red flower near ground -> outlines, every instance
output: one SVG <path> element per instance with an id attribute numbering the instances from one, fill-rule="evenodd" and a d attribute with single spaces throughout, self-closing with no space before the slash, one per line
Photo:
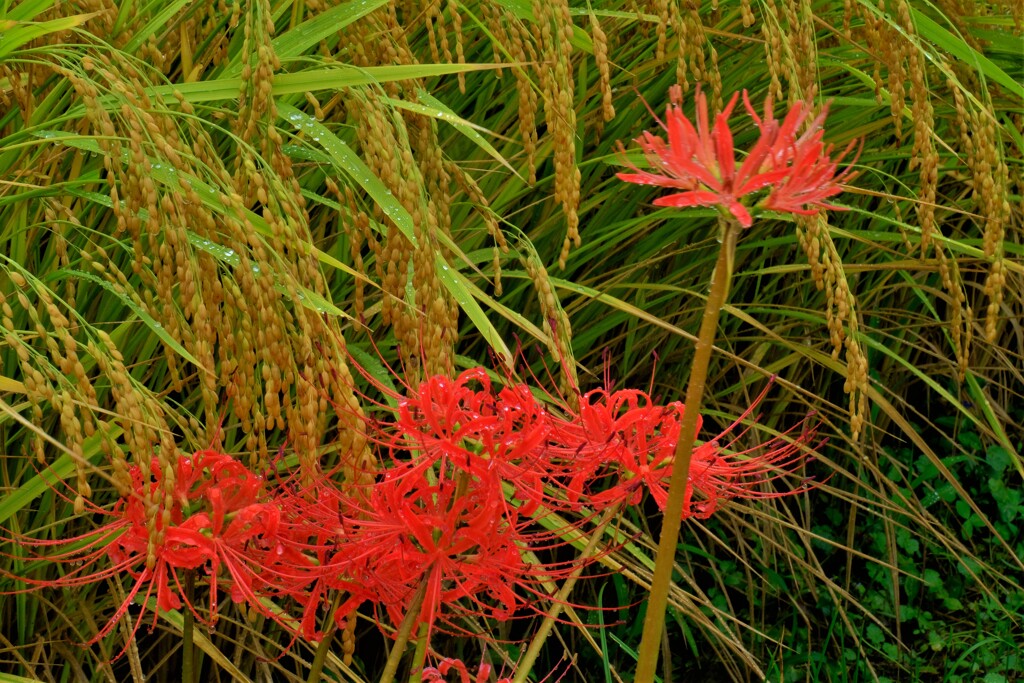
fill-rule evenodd
<path id="1" fill-rule="evenodd" d="M 392 413 L 368 421 L 374 441 L 389 455 L 380 469 L 365 472 L 340 487 L 321 475 L 312 483 L 314 495 L 285 496 L 296 501 L 295 515 L 307 518 L 310 527 L 320 529 L 312 540 L 322 569 L 311 590 L 323 596 L 329 589 L 346 591 L 347 597 L 332 615 L 338 624 L 367 602 L 382 621 L 400 625 L 421 587 L 426 593 L 416 621 L 448 632 L 464 634 L 463 617 L 507 620 L 532 605 L 532 595 L 547 594 L 541 583 L 567 576 L 575 566 L 571 554 L 559 550 L 567 545 L 565 525 L 586 525 L 571 514 L 551 519 L 554 513 L 573 513 L 580 504 L 568 501 L 564 491 L 570 465 L 554 462 L 551 433 L 554 423 L 545 407 L 526 386 L 508 376 L 499 384 L 482 368 L 469 369 L 453 377 L 434 375 L 400 393 L 367 379 L 390 400 Z M 303 622 L 308 625 L 318 606 L 309 602 Z"/>
<path id="2" fill-rule="evenodd" d="M 263 480 L 231 456 L 206 449 L 177 461 L 176 495 L 170 511 L 170 523 L 165 528 L 159 515 L 155 527 L 163 533 L 164 540 L 155 550 L 155 561 L 150 567 L 145 563 L 150 536 L 143 495 L 145 484 L 135 471 L 135 494 L 124 502 L 124 517 L 130 523 L 127 531 L 108 546 L 108 553 L 115 563 L 124 564 L 139 586 L 149 583 L 148 591 L 156 590 L 158 607 L 163 611 L 182 607 L 180 570 L 203 570 L 210 578 L 210 619 L 214 619 L 217 611 L 218 583 L 223 583 L 233 601 L 249 603 L 273 619 L 272 614 L 261 605 L 260 594 L 280 592 L 276 566 L 287 553 L 289 561 L 295 562 L 292 539 L 282 536 L 281 514 L 278 504 L 264 491 Z M 162 489 L 161 475 L 154 462 L 154 479 L 149 485 L 155 495 Z"/>
<path id="3" fill-rule="evenodd" d="M 465 636 L 480 619 L 507 620 L 537 607 L 536 597 L 549 598 L 548 584 L 573 575 L 580 561 L 568 544 L 603 511 L 640 503 L 645 492 L 664 510 L 684 408 L 679 402 L 659 406 L 643 391 L 598 389 L 581 397 L 579 409 L 539 401 L 527 386 L 510 379 L 493 383 L 481 368 L 451 378 L 432 376 L 402 396 L 393 391 L 394 412 L 367 422 L 376 430 L 375 441 L 390 456 L 341 483 L 329 472 L 289 471 L 282 457 L 261 477 L 230 456 L 209 449 L 181 459 L 166 472 L 154 461 L 147 478 L 139 467 L 131 468 L 132 492 L 109 509 L 90 508 L 109 523 L 77 538 L 41 541 L 17 536 L 32 558 L 62 564 L 61 576 L 47 580 L 20 579 L 35 587 L 71 588 L 126 577 L 127 596 L 92 642 L 105 637 L 135 602 L 155 612 L 188 608 L 202 622 L 216 619 L 218 597 L 223 591 L 294 634 L 317 640 L 322 617 L 340 622 L 368 602 L 381 625 L 402 623 L 410 609 L 430 633 L 440 630 Z M 784 496 L 762 485 L 790 473 L 802 460 L 811 429 L 759 449 L 742 450 L 720 445 L 753 410 L 764 394 L 718 438 L 695 448 L 682 516 L 706 518 L 726 499 Z M 447 659 L 422 671 L 427 681 L 471 675 L 462 662 Z M 193 576 L 209 600 L 209 610 L 197 610 L 183 584 Z M 608 542 L 584 563 L 593 563 L 614 542 Z M 339 605 L 331 591 L 344 591 Z M 811 155 L 817 140 L 806 140 Z"/>
<path id="4" fill-rule="evenodd" d="M 751 415 L 768 391 L 767 386 L 741 416 L 713 439 L 695 447 L 690 464 L 689 481 L 684 500 L 683 517 L 707 518 L 717 510 L 721 501 L 736 499 L 756 499 L 775 498 L 807 490 L 816 484 L 806 479 L 800 480 L 796 486 L 786 491 L 766 490 L 764 484 L 792 476 L 793 471 L 808 460 L 808 451 L 821 445 L 822 440 L 817 437 L 815 428 L 802 421 L 777 438 L 740 450 L 734 448 L 747 429 L 735 434 L 742 421 Z M 669 465 L 656 481 L 648 481 L 653 497 L 664 510 L 671 473 L 671 457 L 664 460 Z M 798 430 L 801 430 L 791 439 L 784 438 Z"/>
<path id="5" fill-rule="evenodd" d="M 262 596 L 289 596 L 301 599 L 312 576 L 312 563 L 303 552 L 304 546 L 294 527 L 282 525 L 280 504 L 265 490 L 263 480 L 229 455 L 206 449 L 177 461 L 173 494 L 165 499 L 161 469 L 154 459 L 151 480 L 145 481 L 139 467 L 131 467 L 132 491 L 110 510 L 94 507 L 90 510 L 111 520 L 92 532 L 72 538 L 42 541 L 20 536 L 14 539 L 25 548 L 38 549 L 39 554 L 32 558 L 58 563 L 71 568 L 56 579 L 38 580 L 28 577 L 14 577 L 36 589 L 46 587 L 79 587 L 128 575 L 135 581 L 107 624 L 91 639 L 90 645 L 107 636 L 140 593 L 144 610 L 150 596 L 155 596 L 157 610 L 168 611 L 188 607 L 199 620 L 212 621 L 216 618 L 218 591 L 225 588 L 235 602 L 245 602 L 269 618 L 290 626 L 262 604 Z M 182 572 L 194 571 L 208 577 L 210 608 L 205 619 L 186 598 Z M 157 511 L 147 514 L 147 500 L 157 501 Z M 150 541 L 154 529 L 163 539 L 154 546 Z M 136 630 L 143 620 L 135 621 Z"/>
<path id="6" fill-rule="evenodd" d="M 805 133 L 797 137 L 796 131 L 807 117 L 808 106 L 802 103 L 795 104 L 781 124 L 772 115 L 770 98 L 766 101 L 764 118 L 758 117 L 744 91 L 744 105 L 760 131 L 760 136 L 743 161 L 737 166 L 732 133 L 728 120 L 740 96 L 737 92 L 722 112 L 715 117 L 714 127 L 710 125 L 705 95 L 698 89 L 696 97 L 696 126 L 681 112 L 682 89 L 674 85 L 670 90 L 670 101 L 663 124 L 668 140 L 645 131 L 636 141 L 644 152 L 652 172 L 633 167 L 633 172 L 616 174 L 623 181 L 683 190 L 655 199 L 654 205 L 679 207 L 700 206 L 722 206 L 744 227 L 751 227 L 753 220 L 744 198 L 769 187 L 769 194 L 762 204 L 766 209 L 811 215 L 819 208 L 842 208 L 826 204 L 824 200 L 841 192 L 840 184 L 852 176 L 850 167 L 837 175 L 838 162 L 857 144 L 853 141 L 836 160 L 829 159 L 833 148 L 822 143 L 822 127 L 828 106 L 814 119 Z"/>
<path id="7" fill-rule="evenodd" d="M 417 622 L 461 632 L 455 621 L 458 617 L 483 615 L 500 620 L 511 618 L 526 602 L 516 589 L 538 590 L 539 577 L 560 576 L 560 571 L 548 566 L 532 566 L 521 555 L 534 537 L 523 529 L 533 521 L 520 518 L 518 510 L 507 503 L 500 479 L 492 475 L 477 479 L 460 472 L 453 477 L 426 472 L 419 466 L 397 465 L 366 494 L 352 497 L 341 514 L 345 535 L 336 555 L 323 566 L 328 585 L 351 594 L 334 618 L 342 619 L 365 601 L 387 612 L 392 623 L 400 625 L 419 587 L 427 586 Z"/>
<path id="8" fill-rule="evenodd" d="M 650 466 L 652 455 L 656 463 L 671 453 L 678 436 L 677 404 L 657 406 L 645 392 L 637 390 L 608 391 L 599 388 L 582 396 L 578 413 L 558 422 L 553 430 L 553 437 L 557 442 L 555 450 L 563 459 L 568 481 L 567 490 L 571 500 L 585 500 L 600 510 L 619 501 L 629 504 L 639 504 L 642 493 L 641 484 Z"/>

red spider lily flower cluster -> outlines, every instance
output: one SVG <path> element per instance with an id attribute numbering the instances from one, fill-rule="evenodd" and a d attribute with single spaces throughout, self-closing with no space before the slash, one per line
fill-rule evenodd
<path id="1" fill-rule="evenodd" d="M 127 574 L 135 580 L 129 594 L 93 642 L 107 635 L 137 596 L 154 597 L 158 610 L 190 609 L 202 620 L 183 587 L 183 571 L 206 579 L 210 597 L 208 623 L 215 618 L 219 591 L 275 621 L 293 634 L 315 641 L 324 618 L 340 623 L 368 602 L 381 624 L 401 625 L 415 602 L 417 622 L 452 633 L 465 633 L 464 617 L 512 618 L 549 594 L 541 585 L 568 576 L 576 567 L 569 553 L 559 553 L 569 535 L 565 523 L 583 529 L 604 509 L 640 503 L 645 492 L 663 509 L 684 407 L 679 402 L 659 407 L 644 392 L 597 390 L 582 396 L 577 412 L 543 403 L 527 386 L 509 379 L 499 385 L 477 368 L 453 378 L 436 376 L 391 397 L 398 407 L 372 423 L 384 463 L 360 480 L 338 483 L 330 474 L 286 473 L 279 465 L 264 476 L 257 475 L 230 456 L 207 449 L 178 461 L 172 495 L 166 496 L 158 466 L 148 482 L 133 468 L 134 492 L 103 513 L 111 522 L 86 536 L 54 541 L 16 540 L 37 550 L 38 557 L 73 567 L 56 580 L 21 579 L 33 586 L 78 586 Z M 752 449 L 737 450 L 732 434 L 765 394 L 719 437 L 700 445 L 694 453 L 684 517 L 707 518 L 725 499 L 784 496 L 762 485 L 792 472 L 803 460 L 813 429 Z M 455 670 L 465 680 L 469 673 L 452 659 L 424 672 L 439 680 Z M 153 519 L 163 540 L 150 556 Z M 147 514 L 146 500 L 161 501 L 157 515 Z M 340 605 L 333 598 L 333 591 L 344 591 Z"/>
<path id="2" fill-rule="evenodd" d="M 329 575 L 341 577 L 330 586 L 344 590 L 351 596 L 335 614 L 338 620 L 365 601 L 385 610 L 394 624 L 400 623 L 419 588 L 426 587 L 418 622 L 459 633 L 459 617 L 477 615 L 506 621 L 522 609 L 530 609 L 541 583 L 570 574 L 572 562 L 527 563 L 524 551 L 542 555 L 563 544 L 558 532 L 538 527 L 538 519 L 554 510 L 577 508 L 558 496 L 558 482 L 565 475 L 548 444 L 553 427 L 550 414 L 525 385 L 511 383 L 497 388 L 482 369 L 472 369 L 452 378 L 432 376 L 404 395 L 393 395 L 398 405 L 395 418 L 377 424 L 380 446 L 389 456 L 389 465 L 372 485 L 349 487 L 340 510 L 346 529 L 345 556 L 330 564 Z"/>
<path id="3" fill-rule="evenodd" d="M 323 518 L 340 519 L 345 529 L 343 556 L 326 563 L 329 587 L 344 590 L 351 596 L 334 615 L 340 620 L 364 602 L 385 611 L 394 625 L 400 624 L 420 587 L 426 587 L 418 622 L 459 633 L 458 617 L 475 615 L 504 620 L 530 607 L 542 581 L 569 575 L 573 562 L 526 562 L 523 557 L 549 558 L 570 530 L 538 524 L 551 514 L 582 527 L 605 509 L 639 503 L 645 491 L 664 509 L 684 407 L 679 402 L 659 407 L 643 391 L 594 391 L 583 396 L 578 411 L 547 407 L 528 387 L 509 378 L 497 387 L 483 369 L 470 369 L 453 378 L 434 376 L 402 395 L 391 395 L 398 405 L 394 419 L 381 422 L 377 440 L 391 461 L 366 490 L 351 486 Z M 724 500 L 786 495 L 763 486 L 801 465 L 815 431 L 809 427 L 754 448 L 737 449 L 740 436 L 730 436 L 764 398 L 767 390 L 721 435 L 699 446 L 694 454 L 683 517 L 708 518 Z"/>
<path id="4" fill-rule="evenodd" d="M 350 597 L 334 615 L 340 621 L 365 601 L 387 612 L 393 625 L 401 623 L 421 585 L 426 587 L 417 622 L 445 626 L 448 631 L 457 631 L 458 616 L 480 615 L 506 620 L 520 607 L 524 599 L 514 591 L 517 585 L 524 585 L 537 570 L 525 561 L 517 544 L 527 537 L 516 510 L 506 505 L 499 484 L 494 478 L 468 483 L 462 491 L 456 480 L 443 476 L 432 482 L 426 472 L 408 471 L 401 473 L 390 471 L 369 491 L 365 504 L 357 506 L 353 498 L 343 516 L 346 532 L 343 553 L 336 554 L 326 565 L 329 587 L 346 591 Z"/>
<path id="5" fill-rule="evenodd" d="M 852 178 L 852 163 L 837 174 L 838 164 L 858 143 L 852 141 L 836 159 L 831 159 L 833 148 L 823 143 L 823 126 L 828 106 L 807 125 L 805 132 L 797 134 L 811 110 L 808 104 L 797 102 L 781 123 L 773 117 L 771 97 L 765 101 L 763 118 L 758 116 L 751 104 L 746 91 L 742 93 L 743 102 L 761 135 L 740 164 L 736 162 L 733 138 L 728 122 L 741 93 L 736 93 L 711 126 L 705 95 L 698 89 L 696 97 L 696 127 L 682 112 L 682 89 L 674 85 L 670 90 L 670 101 L 662 127 L 666 131 L 667 140 L 645 131 L 636 141 L 642 149 L 652 172 L 633 168 L 633 173 L 619 173 L 618 178 L 628 182 L 666 187 L 683 191 L 657 198 L 654 205 L 675 207 L 722 206 L 745 228 L 752 226 L 753 219 L 743 199 L 768 187 L 768 193 L 761 203 L 765 209 L 800 214 L 814 214 L 819 208 L 842 209 L 824 201 L 842 191 L 840 184 Z"/>

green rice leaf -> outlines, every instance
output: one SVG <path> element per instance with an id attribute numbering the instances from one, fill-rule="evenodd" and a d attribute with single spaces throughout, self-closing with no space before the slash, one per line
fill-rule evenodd
<path id="1" fill-rule="evenodd" d="M 1004 87 L 1010 92 L 1024 99 L 1024 85 L 1012 78 L 986 57 L 977 51 L 965 41 L 955 36 L 936 22 L 909 4 L 912 14 L 919 33 L 939 47 L 966 63 L 974 66 L 988 78 Z"/>
<path id="2" fill-rule="evenodd" d="M 298 57 L 311 48 L 333 35 L 337 35 L 340 30 L 373 11 L 387 4 L 387 0 L 350 0 L 350 1 L 318 13 L 312 18 L 287 31 L 272 41 L 272 48 L 279 59 L 284 63 Z M 231 61 L 224 71 L 225 75 L 237 76 L 242 68 L 240 52 Z"/>
<path id="3" fill-rule="evenodd" d="M 276 96 L 292 95 L 320 91 L 336 91 L 346 88 L 396 81 L 425 78 L 491 69 L 496 67 L 485 64 L 418 64 L 410 65 L 379 66 L 360 68 L 343 65 L 275 75 L 272 86 L 272 93 Z M 242 84 L 241 77 L 229 76 L 216 79 L 177 84 L 173 86 L 154 86 L 146 89 L 150 94 L 167 98 L 179 93 L 190 103 L 228 101 L 237 100 Z M 105 107 L 116 101 L 110 96 L 100 99 Z"/>
<path id="4" fill-rule="evenodd" d="M 10 21 L 0 22 L 0 60 L 26 44 L 48 34 L 66 31 L 80 26 L 95 15 L 95 13 L 70 16 L 37 23 L 22 23 Z M 4 24 L 14 24 L 5 30 Z"/>
<path id="5" fill-rule="evenodd" d="M 134 53 L 148 40 L 167 27 L 169 21 L 185 7 L 193 2 L 193 0 L 176 0 L 163 7 L 151 17 L 144 27 L 132 32 L 132 37 L 122 49 Z"/>
<path id="6" fill-rule="evenodd" d="M 279 104 L 279 114 L 298 130 L 304 133 L 315 143 L 322 147 L 335 167 L 343 171 L 365 190 L 409 241 L 413 246 L 417 244 L 411 216 L 381 181 L 352 149 L 329 129 L 312 117 L 296 108 L 286 104 Z"/>
<path id="7" fill-rule="evenodd" d="M 477 129 L 485 130 L 473 124 L 459 116 L 448 107 L 425 91 L 421 90 L 417 92 L 418 103 L 410 102 L 400 99 L 388 98 L 388 102 L 395 107 L 423 114 L 450 124 L 518 177 L 522 178 L 509 163 L 480 133 Z"/>

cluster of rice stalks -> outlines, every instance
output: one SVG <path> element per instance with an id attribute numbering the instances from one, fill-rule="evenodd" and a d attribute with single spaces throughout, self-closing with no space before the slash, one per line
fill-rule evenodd
<path id="1" fill-rule="evenodd" d="M 735 91 L 747 89 L 753 101 L 831 103 L 826 138 L 838 146 L 863 139 L 857 177 L 842 198 L 849 211 L 804 217 L 763 214 L 738 247 L 733 286 L 710 369 L 707 407 L 726 426 L 770 374 L 784 387 L 766 400 L 762 422 L 774 434 L 814 409 L 831 439 L 815 472 L 833 476 L 809 498 L 726 508 L 713 524 L 685 526 L 682 578 L 669 596 L 698 661 L 743 681 L 789 657 L 786 629 L 801 629 L 817 652 L 859 651 L 869 672 L 892 674 L 899 656 L 877 667 L 861 636 L 868 623 L 896 648 L 916 646 L 898 618 L 908 569 L 899 558 L 904 533 L 947 557 L 968 578 L 970 597 L 1020 589 L 1024 566 L 995 522 L 992 502 L 971 498 L 948 454 L 979 458 L 958 436 L 968 431 L 1007 455 L 1006 477 L 1019 484 L 1024 365 L 1021 358 L 1024 76 L 1019 56 L 1023 3 L 772 0 L 734 3 L 405 0 L 249 0 L 155 3 L 23 0 L 0 10 L 0 343 L 4 495 L 0 523 L 45 538 L 73 537 L 93 524 L 85 510 L 130 493 L 132 466 L 161 487 L 143 489 L 153 545 L 161 542 L 157 514 L 170 508 L 180 458 L 204 447 L 219 447 L 260 472 L 280 453 L 309 476 L 326 462 L 356 480 L 374 459 L 353 358 L 378 382 L 390 382 L 378 356 L 401 370 L 405 384 L 479 364 L 514 369 L 519 349 L 530 380 L 577 408 L 577 391 L 621 381 L 673 400 L 681 396 L 714 257 L 715 210 L 651 209 L 652 192 L 616 181 L 620 147 L 653 125 L 675 83 L 691 104 L 699 86 L 717 112 Z M 129 624 L 92 650 L 79 650 L 123 601 L 125 586 L 115 581 L 95 590 L 0 597 L 0 668 L 40 679 L 58 678 L 65 663 L 84 678 L 124 679 L 129 664 L 108 662 L 132 636 Z M 311 646 L 304 642 L 278 660 L 283 635 L 243 609 L 229 607 L 216 633 L 196 640 L 220 675 L 304 678 Z M 172 671 L 183 617 L 174 611 L 127 651 L 132 673 Z M 612 552 L 622 605 L 642 599 L 651 560 L 641 541 L 632 553 Z M 378 637 L 362 624 L 348 633 L 345 658 L 328 658 L 326 669 L 350 681 L 352 654 L 373 679 Z M 871 612 L 856 585 L 866 566 L 890 575 L 892 616 Z M 963 536 L 933 505 L 961 502 L 985 535 Z M 570 657 L 597 647 L 588 630 L 560 626 Z M 5 574 L 43 576 L 54 568 L 20 561 L 13 550 Z M 625 533 L 652 538 L 644 513 L 619 518 Z M 878 520 L 885 538 L 880 548 L 862 548 L 857 535 Z M 631 669 L 629 647 L 603 657 L 609 671 Z M 836 628 L 818 631 L 823 594 Z M 918 462 L 929 462 L 934 480 L 915 480 Z M 576 662 L 580 681 L 603 674 Z M 739 147 L 755 134 L 736 127 Z M 562 651 L 549 645 L 548 670 Z M 21 586 L 5 577 L 0 592 Z"/>

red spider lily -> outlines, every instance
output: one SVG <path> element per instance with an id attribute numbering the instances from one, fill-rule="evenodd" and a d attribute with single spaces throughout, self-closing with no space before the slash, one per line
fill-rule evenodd
<path id="1" fill-rule="evenodd" d="M 350 595 L 333 614 L 338 624 L 367 601 L 396 625 L 401 622 L 420 586 L 427 586 L 418 621 L 459 633 L 458 618 L 483 615 L 503 621 L 530 604 L 529 595 L 541 593 L 540 580 L 564 577 L 573 569 L 570 557 L 548 563 L 524 562 L 525 551 L 551 557 L 550 551 L 566 544 L 558 530 L 542 529 L 536 522 L 555 511 L 579 510 L 561 494 L 566 472 L 552 460 L 550 415 L 527 387 L 508 378 L 500 385 L 479 367 L 452 378 L 435 374 L 401 395 L 363 372 L 364 376 L 395 405 L 393 415 L 368 421 L 374 441 L 389 452 L 389 466 L 356 477 L 339 488 L 325 472 L 287 485 L 286 506 L 296 506 L 285 517 L 299 517 L 313 530 L 308 543 L 322 568 L 311 586 L 302 621 L 305 634 L 315 634 L 316 615 L 328 590 L 344 590 Z M 577 524 L 572 517 L 561 524 Z"/>
<path id="2" fill-rule="evenodd" d="M 585 395 L 576 414 L 561 406 L 563 417 L 543 407 L 526 387 L 510 381 L 500 390 L 482 369 L 472 369 L 452 378 L 433 375 L 405 395 L 393 395 L 398 404 L 394 421 L 378 420 L 379 442 L 390 450 L 391 464 L 371 487 L 358 487 L 330 503 L 319 517 L 326 528 L 343 527 L 344 540 L 323 566 L 328 586 L 351 593 L 335 618 L 344 618 L 365 601 L 387 612 L 392 623 L 399 624 L 421 584 L 428 587 L 419 621 L 453 628 L 456 617 L 478 615 L 504 619 L 526 605 L 525 593 L 534 592 L 538 576 L 565 576 L 566 565 L 525 565 L 522 552 L 544 550 L 562 542 L 557 531 L 536 532 L 534 514 L 555 506 L 573 526 L 586 523 L 578 517 L 585 502 L 590 516 L 614 505 L 639 503 L 645 489 L 663 509 L 684 407 L 679 402 L 659 407 L 642 391 L 595 391 Z M 715 440 L 700 446 L 694 456 L 684 517 L 706 518 L 726 499 L 777 496 L 759 489 L 763 481 L 786 473 L 802 460 L 801 445 L 809 431 L 792 444 L 770 444 L 770 451 L 727 454 L 718 444 L 736 428 L 738 421 Z M 524 504 L 517 508 L 507 497 L 511 488 Z M 747 418 L 762 397 L 741 418 Z"/>
<path id="3" fill-rule="evenodd" d="M 38 579 L 22 576 L 11 577 L 36 589 L 47 587 L 79 588 L 110 579 L 117 579 L 127 573 L 137 580 L 109 622 L 88 644 L 94 644 L 107 635 L 143 588 L 147 601 L 155 589 L 158 609 L 176 609 L 181 606 L 180 589 L 176 568 L 191 569 L 203 562 L 180 547 L 182 536 L 173 531 L 165 535 L 165 543 L 157 549 L 152 567 L 145 567 L 149 536 L 144 502 L 141 497 L 143 486 L 141 472 L 136 466 L 129 471 L 134 484 L 132 497 L 119 500 L 111 511 L 88 504 L 91 512 L 112 519 L 109 523 L 88 533 L 69 538 L 41 540 L 19 535 L 12 540 L 22 547 L 32 551 L 28 559 L 72 567 L 56 579 Z M 173 566 L 168 566 L 168 558 L 173 558 Z M 161 527 L 159 515 L 156 524 Z M 167 556 L 162 551 L 169 548 Z"/>
<path id="4" fill-rule="evenodd" d="M 732 133 L 727 122 L 741 94 L 735 93 L 722 112 L 716 116 L 713 128 L 709 122 L 706 96 L 698 89 L 696 97 L 696 126 L 681 112 L 682 89 L 674 85 L 670 90 L 670 101 L 663 124 L 668 140 L 645 131 L 637 141 L 653 171 L 643 171 L 633 166 L 633 172 L 616 174 L 623 181 L 684 190 L 655 199 L 654 205 L 679 207 L 700 206 L 722 206 L 744 227 L 750 227 L 754 221 L 743 199 L 768 187 L 770 192 L 763 202 L 764 209 L 812 215 L 819 208 L 841 209 L 823 201 L 843 191 L 839 184 L 853 177 L 851 167 L 836 175 L 839 162 L 857 144 L 853 141 L 835 161 L 829 159 L 833 148 L 822 143 L 822 127 L 828 106 L 811 123 L 807 131 L 798 137 L 795 132 L 805 120 L 809 106 L 799 102 L 791 109 L 781 124 L 772 116 L 770 97 L 766 100 L 764 118 L 758 117 L 744 90 L 743 99 L 746 109 L 759 128 L 760 136 L 741 164 L 737 165 Z"/>
<path id="5" fill-rule="evenodd" d="M 568 487 L 574 497 L 587 500 L 596 510 L 620 503 L 637 504 L 645 487 L 659 508 L 664 510 L 684 408 L 679 402 L 657 407 L 644 392 L 629 390 L 610 392 L 596 390 L 585 395 L 577 415 L 572 415 L 553 431 L 563 444 L 559 450 L 563 457 L 575 459 L 579 468 Z M 736 498 L 764 498 L 781 496 L 785 493 L 761 491 L 759 487 L 766 482 L 786 475 L 804 460 L 804 452 L 814 435 L 814 429 L 805 429 L 795 441 L 787 442 L 780 438 L 746 450 L 729 452 L 728 448 L 743 434 L 732 438 L 725 448 L 720 445 L 753 411 L 767 393 L 767 387 L 734 423 L 712 440 L 696 447 L 692 455 L 689 479 L 682 516 L 706 519 L 718 508 L 720 501 Z M 605 490 L 598 490 L 602 481 L 613 481 Z M 698 417 L 697 430 L 699 434 L 702 422 Z"/>
<path id="6" fill-rule="evenodd" d="M 602 508 L 619 500 L 627 482 L 621 481 L 623 470 L 632 476 L 643 475 L 651 453 L 671 452 L 669 443 L 674 444 L 673 435 L 678 435 L 678 421 L 666 420 L 675 406 L 657 407 L 644 392 L 635 390 L 606 391 L 601 389 L 586 393 L 580 403 L 579 413 L 559 422 L 553 430 L 554 448 L 565 460 L 565 469 L 570 472 L 567 489 L 571 500 L 587 497 L 592 505 Z M 627 484 L 633 494 L 622 499 L 627 505 L 640 502 L 641 487 L 634 481 Z M 600 482 L 611 478 L 617 483 L 606 492 L 592 493 Z"/>
<path id="7" fill-rule="evenodd" d="M 545 486 L 554 484 L 556 476 L 547 446 L 551 423 L 546 410 L 525 385 L 510 382 L 498 390 L 483 369 L 472 369 L 463 372 L 453 380 L 440 376 L 430 377 L 401 398 L 393 432 L 385 434 L 382 440 L 397 460 L 396 452 L 413 451 L 418 454 L 416 460 L 423 467 L 452 466 L 471 477 L 484 478 L 494 475 L 514 487 L 516 497 L 524 503 L 523 513 L 530 514 L 542 505 L 548 509 L 560 507 L 561 501 L 545 491 Z"/>
<path id="8" fill-rule="evenodd" d="M 293 577 L 292 568 L 302 554 L 295 551 L 293 540 L 282 533 L 280 508 L 264 491 L 262 479 L 229 455 L 207 450 L 179 460 L 175 490 L 178 494 L 171 510 L 171 524 L 164 528 L 158 514 L 156 528 L 163 533 L 164 541 L 156 550 L 156 564 L 152 567 L 144 567 L 149 540 L 149 531 L 141 495 L 129 499 L 125 506 L 125 516 L 130 522 L 129 530 L 111 545 L 108 551 L 113 561 L 130 563 L 128 571 L 139 583 L 154 582 L 160 610 L 179 609 L 182 605 L 178 569 L 203 570 L 210 576 L 210 619 L 214 619 L 217 611 L 218 581 L 223 581 L 233 601 L 248 603 L 270 618 L 275 616 L 261 604 L 261 594 L 281 592 L 277 567 L 288 552 L 290 563 L 286 576 Z M 158 468 L 154 467 L 154 479 L 150 484 L 154 493 L 163 487 Z M 136 492 L 141 494 L 142 484 L 137 481 Z M 304 576 L 300 583 L 309 582 Z"/>
<path id="9" fill-rule="evenodd" d="M 418 621 L 432 626 L 445 623 L 453 628 L 457 616 L 482 614 L 502 621 L 512 616 L 525 602 L 515 589 L 537 581 L 536 575 L 553 576 L 551 567 L 536 568 L 524 562 L 521 545 L 526 543 L 517 510 L 506 503 L 499 480 L 492 475 L 484 480 L 461 476 L 454 479 L 443 477 L 432 484 L 423 468 L 393 468 L 360 500 L 369 499 L 365 510 L 354 506 L 345 517 L 346 541 L 324 569 L 333 587 L 347 590 L 351 596 L 341 607 L 336 618 L 343 618 L 366 600 L 387 611 L 393 624 L 400 624 L 417 589 L 426 583 L 426 592 Z"/>
<path id="10" fill-rule="evenodd" d="M 167 524 L 160 504 L 153 519 L 155 529 L 162 534 L 162 542 L 151 548 L 151 526 L 144 494 L 148 491 L 151 499 L 163 501 L 163 478 L 157 461 L 152 464 L 153 479 L 144 482 L 140 468 L 131 468 L 132 493 L 108 511 L 93 506 L 92 511 L 111 519 L 109 523 L 88 534 L 67 539 L 41 541 L 20 537 L 16 540 L 25 547 L 59 551 L 31 558 L 69 565 L 73 568 L 58 578 L 49 580 L 15 577 L 34 587 L 79 587 L 128 574 L 135 582 L 107 624 L 90 640 L 90 645 L 106 637 L 141 592 L 144 606 L 155 596 L 157 610 L 168 611 L 188 607 L 198 619 L 204 620 L 183 592 L 180 571 L 202 571 L 211 577 L 209 622 L 216 618 L 218 585 L 223 582 L 233 600 L 250 604 L 266 616 L 286 624 L 262 604 L 261 596 L 298 594 L 311 577 L 297 573 L 294 568 L 311 565 L 287 527 L 282 527 L 280 507 L 265 493 L 262 480 L 230 456 L 208 450 L 178 460 Z M 101 566 L 105 558 L 109 558 L 110 566 Z"/>
<path id="11" fill-rule="evenodd" d="M 299 620 L 299 632 L 308 640 L 319 640 L 324 636 L 318 628 L 318 610 L 325 605 L 328 589 L 328 572 L 324 569 L 339 546 L 347 542 L 347 532 L 343 512 L 345 499 L 337 485 L 321 472 L 312 478 L 295 473 L 279 483 L 275 497 L 282 510 L 282 526 L 291 529 L 286 535 L 295 540 L 276 558 L 277 584 L 291 583 L 291 590 L 283 588 L 280 592 L 289 595 L 302 607 L 302 615 Z"/>
<path id="12" fill-rule="evenodd" d="M 734 446 L 747 430 L 733 434 L 742 421 L 751 415 L 768 391 L 767 386 L 741 416 L 711 441 L 694 448 L 689 471 L 689 483 L 684 498 L 683 517 L 707 518 L 717 510 L 720 502 L 738 498 L 744 499 L 773 498 L 808 490 L 812 483 L 803 479 L 798 486 L 787 491 L 763 491 L 764 484 L 792 475 L 793 470 L 806 462 L 808 450 L 821 446 L 821 440 L 817 438 L 815 428 L 802 421 L 779 437 L 743 450 L 733 450 Z M 664 510 L 671 473 L 672 458 L 666 457 L 663 462 L 667 465 L 656 481 L 647 480 L 653 496 L 659 507 Z M 784 439 L 799 427 L 802 431 L 792 440 Z M 673 439 L 672 450 L 674 454 L 675 443 Z"/>

